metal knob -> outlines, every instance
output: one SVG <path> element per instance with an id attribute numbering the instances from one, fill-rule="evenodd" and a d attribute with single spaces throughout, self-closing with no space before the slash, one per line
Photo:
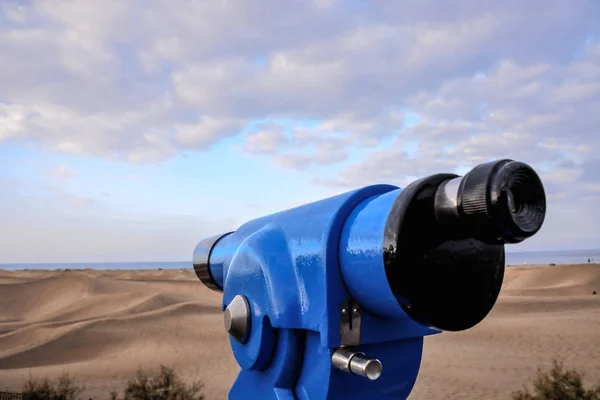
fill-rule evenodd
<path id="1" fill-rule="evenodd" d="M 379 378 L 382 372 L 382 363 L 377 359 L 369 358 L 363 353 L 353 351 L 347 348 L 339 348 L 332 355 L 332 365 L 353 375 L 359 375 L 365 377 L 370 380 L 375 380 Z"/>
<path id="2" fill-rule="evenodd" d="M 250 331 L 251 323 L 251 318 L 249 302 L 245 296 L 241 295 L 237 295 L 226 308 L 224 314 L 224 326 L 227 332 L 237 341 L 243 344 L 247 342 Z"/>

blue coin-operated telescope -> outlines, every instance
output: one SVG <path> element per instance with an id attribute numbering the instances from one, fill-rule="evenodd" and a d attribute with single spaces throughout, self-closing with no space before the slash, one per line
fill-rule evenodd
<path id="1" fill-rule="evenodd" d="M 229 394 L 229 399 L 238 400 L 406 399 L 413 388 L 420 367 L 424 335 L 469 329 L 484 319 L 496 302 L 503 279 L 505 263 L 504 244 L 522 242 L 539 231 L 545 218 L 546 202 L 543 184 L 534 170 L 526 164 L 510 160 L 500 160 L 479 165 L 462 177 L 452 174 L 436 174 L 417 180 L 403 189 L 388 185 L 373 185 L 248 222 L 232 232 L 202 240 L 194 251 L 194 268 L 200 280 L 210 288 L 223 293 L 224 326 L 229 334 L 231 347 L 241 370 Z"/>

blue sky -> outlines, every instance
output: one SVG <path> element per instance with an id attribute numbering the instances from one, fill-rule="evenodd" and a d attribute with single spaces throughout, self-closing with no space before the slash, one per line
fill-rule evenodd
<path id="1" fill-rule="evenodd" d="M 460 1 L 460 7 L 430 0 L 411 5 L 363 2 L 359 8 L 337 1 L 314 0 L 285 7 L 259 1 L 251 7 L 245 2 L 164 4 L 149 1 L 141 12 L 138 2 L 75 5 L 57 0 L 2 3 L 0 7 L 0 49 L 6 61 L 0 65 L 0 206 L 3 211 L 0 233 L 0 262 L 137 261 L 187 260 L 197 241 L 260 216 L 373 183 L 405 184 L 424 175 L 441 172 L 464 172 L 483 161 L 506 157 L 526 161 L 540 171 L 548 192 L 549 212 L 545 226 L 536 238 L 514 247 L 512 251 L 596 248 L 600 242 L 600 131 L 600 52 L 599 3 L 546 1 L 542 10 L 534 4 Z M 532 11 L 538 20 L 532 26 Z"/>

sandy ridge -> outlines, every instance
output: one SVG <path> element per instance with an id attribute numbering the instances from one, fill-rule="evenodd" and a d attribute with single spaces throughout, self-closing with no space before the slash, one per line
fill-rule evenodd
<path id="1" fill-rule="evenodd" d="M 17 390 L 29 375 L 54 377 L 67 370 L 85 382 L 88 390 L 84 395 L 106 397 L 107 389 L 120 385 L 124 377 L 131 377 L 138 366 L 155 367 L 160 363 L 177 367 L 188 380 L 203 379 L 208 399 L 224 399 L 239 369 L 230 350 L 228 338 L 222 327 L 219 294 L 204 288 L 191 270 L 135 271 L 0 271 L 0 389 Z M 520 266 L 507 268 L 504 285 L 498 303 L 486 320 L 470 331 L 437 335 L 426 338 L 422 369 L 410 399 L 507 399 L 510 391 L 520 388 L 539 366 L 547 365 L 553 357 L 560 356 L 572 365 L 585 370 L 590 379 L 600 379 L 600 295 L 592 295 L 594 290 L 600 293 L 600 265 L 538 267 Z"/>

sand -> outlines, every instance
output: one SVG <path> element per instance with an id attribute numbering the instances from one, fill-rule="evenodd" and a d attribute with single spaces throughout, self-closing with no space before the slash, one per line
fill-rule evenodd
<path id="1" fill-rule="evenodd" d="M 159 364 L 175 367 L 187 381 L 202 379 L 207 400 L 225 399 L 239 369 L 231 352 L 227 336 L 223 329 L 219 294 L 204 288 L 191 270 L 137 271 L 0 271 L 0 390 L 17 391 L 29 376 L 54 378 L 67 371 L 87 386 L 83 397 L 107 398 L 110 390 L 122 388 L 124 378 L 133 377 L 138 367 L 154 368 Z M 500 299 L 488 318 L 471 330 L 455 333 L 445 333 L 426 338 L 421 372 L 410 399 L 509 399 L 511 391 L 521 388 L 535 373 L 537 367 L 548 367 L 554 357 L 561 357 L 567 365 L 585 371 L 590 381 L 600 381 L 600 295 L 591 295 L 594 290 L 600 292 L 600 265 L 571 265 L 567 266 L 530 266 L 508 267 Z"/>

